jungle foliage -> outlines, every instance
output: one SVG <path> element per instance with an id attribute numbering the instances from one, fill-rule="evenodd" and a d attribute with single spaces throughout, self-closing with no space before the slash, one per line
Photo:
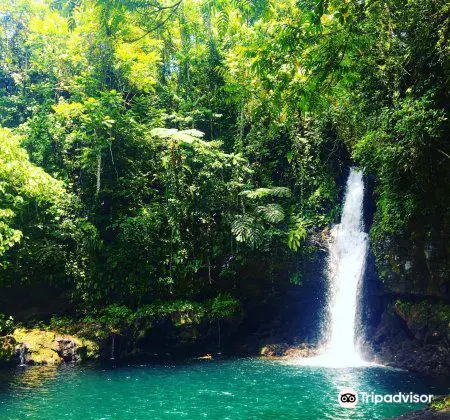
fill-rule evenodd
<path id="1" fill-rule="evenodd" d="M 442 0 L 281 0 L 114 0 L 3 0 L 0 11 L 0 287 L 63 287 L 78 308 L 139 307 L 161 301 L 220 299 L 215 303 L 218 312 L 230 295 L 242 299 L 267 293 L 290 279 L 300 284 L 303 267 L 318 246 L 319 232 L 337 218 L 343 177 L 352 160 L 376 179 L 376 212 L 372 235 L 375 243 L 406 232 L 421 219 L 425 235 L 441 238 L 449 226 L 449 148 L 448 144 L 449 4 Z"/>

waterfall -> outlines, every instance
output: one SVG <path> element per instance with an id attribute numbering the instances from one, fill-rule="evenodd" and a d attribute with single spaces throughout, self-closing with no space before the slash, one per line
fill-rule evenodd
<path id="1" fill-rule="evenodd" d="M 115 346 L 115 334 L 112 334 L 112 338 L 111 351 L 111 355 L 110 360 L 115 360 L 114 354 Z"/>
<path id="2" fill-rule="evenodd" d="M 75 344 L 75 341 L 73 340 L 71 340 L 71 348 L 72 358 L 72 362 L 76 362 Z"/>
<path id="3" fill-rule="evenodd" d="M 333 227 L 329 258 L 329 286 L 330 290 L 329 307 L 330 320 L 329 331 L 329 339 L 326 345 L 326 354 L 337 363 L 347 365 L 357 362 L 361 359 L 356 348 L 356 313 L 358 301 L 358 291 L 361 280 L 364 273 L 368 242 L 367 234 L 363 231 L 362 222 L 364 187 L 362 173 L 351 168 L 347 183 L 341 223 Z"/>
<path id="4" fill-rule="evenodd" d="M 25 357 L 26 347 L 23 345 L 20 346 L 19 354 L 20 362 L 19 366 L 22 367 L 26 366 Z"/>
<path id="5" fill-rule="evenodd" d="M 363 230 L 363 223 L 362 219 L 363 207 L 364 185 L 361 171 L 351 168 L 347 181 L 341 223 L 332 227 L 329 249 L 328 269 L 327 273 L 329 286 L 328 309 L 328 319 L 325 326 L 325 342 L 322 354 L 316 357 L 305 359 L 301 364 L 306 364 L 337 367 L 357 366 L 366 364 L 360 357 L 356 344 L 357 337 L 356 326 L 356 316 L 359 287 L 364 272 L 368 243 L 368 236 Z"/>

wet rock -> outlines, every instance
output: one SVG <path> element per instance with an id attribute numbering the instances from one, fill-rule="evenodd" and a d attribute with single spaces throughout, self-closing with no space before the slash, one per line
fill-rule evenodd
<path id="1" fill-rule="evenodd" d="M 441 321 L 442 311 L 438 312 L 437 318 L 427 317 L 425 322 L 419 315 L 417 311 L 408 312 L 405 305 L 401 308 L 397 308 L 398 305 L 391 305 L 385 311 L 378 326 L 371 339 L 373 355 L 376 361 L 380 363 L 423 373 L 450 376 L 450 354 L 449 343 L 444 325 Z M 432 319 L 437 319 L 437 323 L 433 323 Z M 411 304 L 414 309 L 416 304 Z"/>
<path id="2" fill-rule="evenodd" d="M 13 362 L 15 354 L 15 351 L 16 341 L 13 336 L 8 335 L 0 337 L 0 363 L 9 363 Z"/>
<path id="3" fill-rule="evenodd" d="M 286 343 L 280 343 L 278 344 L 270 344 L 263 347 L 260 352 L 260 356 L 275 357 L 287 357 L 289 358 L 312 357 L 318 354 L 318 347 L 305 343 L 300 344 L 295 346 L 291 346 Z"/>
<path id="4" fill-rule="evenodd" d="M 444 412 L 438 412 L 425 409 L 423 410 L 419 410 L 403 414 L 404 415 L 389 419 L 392 420 L 442 420 L 450 418 L 450 411 Z"/>
<path id="5" fill-rule="evenodd" d="M 88 358 L 95 358 L 98 354 L 98 345 L 92 341 L 79 338 L 75 336 L 57 337 L 57 332 L 48 330 L 18 328 L 14 330 L 13 337 L 16 343 L 15 357 L 19 359 L 21 348 L 25 350 L 24 355 L 26 364 L 30 364 L 49 365 L 72 361 L 75 354 L 76 360 L 82 360 Z"/>
<path id="6" fill-rule="evenodd" d="M 31 356 L 31 352 L 29 347 L 26 343 L 22 342 L 20 342 L 15 346 L 14 351 L 15 361 L 21 365 L 34 364 L 34 362 Z"/>
<path id="7" fill-rule="evenodd" d="M 261 348 L 260 353 L 261 356 L 276 357 L 284 356 L 286 351 L 289 349 L 289 345 L 286 343 L 279 343 L 277 344 L 269 344 Z"/>
<path id="8" fill-rule="evenodd" d="M 423 343 L 436 342 L 446 337 L 450 338 L 449 328 L 450 316 L 450 305 L 441 303 L 435 304 L 427 301 L 415 302 L 409 302 L 397 301 L 394 307 L 397 314 L 403 319 L 414 338 Z"/>
<path id="9" fill-rule="evenodd" d="M 66 362 L 73 362 L 77 360 L 78 347 L 73 339 L 65 338 L 57 338 L 55 341 L 55 349 L 59 356 Z"/>
<path id="10" fill-rule="evenodd" d="M 285 356 L 288 357 L 294 357 L 292 358 L 300 357 L 305 358 L 312 357 L 318 355 L 319 351 L 319 349 L 315 346 L 304 343 L 298 346 L 292 347 L 291 347 L 285 352 Z"/>
<path id="11" fill-rule="evenodd" d="M 26 349 L 26 364 L 56 364 L 61 362 L 61 360 L 56 352 L 54 348 L 54 342 L 55 334 L 54 332 L 36 329 L 27 329 L 19 328 L 14 331 L 13 335 L 17 342 L 21 343 L 15 351 L 19 354 L 21 346 Z"/>

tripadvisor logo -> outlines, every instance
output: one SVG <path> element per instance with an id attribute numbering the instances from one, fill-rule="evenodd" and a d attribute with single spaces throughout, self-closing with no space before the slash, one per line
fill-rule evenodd
<path id="1" fill-rule="evenodd" d="M 345 387 L 340 390 L 338 398 L 339 405 L 345 408 L 354 408 L 358 402 L 375 404 L 384 403 L 430 403 L 432 399 L 433 395 L 422 394 L 422 395 L 410 393 L 405 393 L 399 392 L 395 394 L 383 394 L 385 395 L 365 392 L 360 392 L 358 398 L 358 392 L 351 388 L 347 388 Z"/>
<path id="2" fill-rule="evenodd" d="M 355 407 L 358 402 L 358 392 L 351 388 L 341 388 L 338 399 L 339 405 L 345 408 L 351 408 Z"/>

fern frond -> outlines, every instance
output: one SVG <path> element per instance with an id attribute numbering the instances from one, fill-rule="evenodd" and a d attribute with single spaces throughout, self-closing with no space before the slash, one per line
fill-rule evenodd
<path id="1" fill-rule="evenodd" d="M 227 10 L 223 9 L 219 11 L 217 18 L 217 27 L 220 35 L 222 35 L 226 33 L 228 29 L 229 23 L 229 14 Z"/>
<path id="2" fill-rule="evenodd" d="M 242 11 L 250 11 L 253 5 L 253 1 L 251 0 L 232 0 L 232 2 L 231 2 L 234 7 Z"/>

